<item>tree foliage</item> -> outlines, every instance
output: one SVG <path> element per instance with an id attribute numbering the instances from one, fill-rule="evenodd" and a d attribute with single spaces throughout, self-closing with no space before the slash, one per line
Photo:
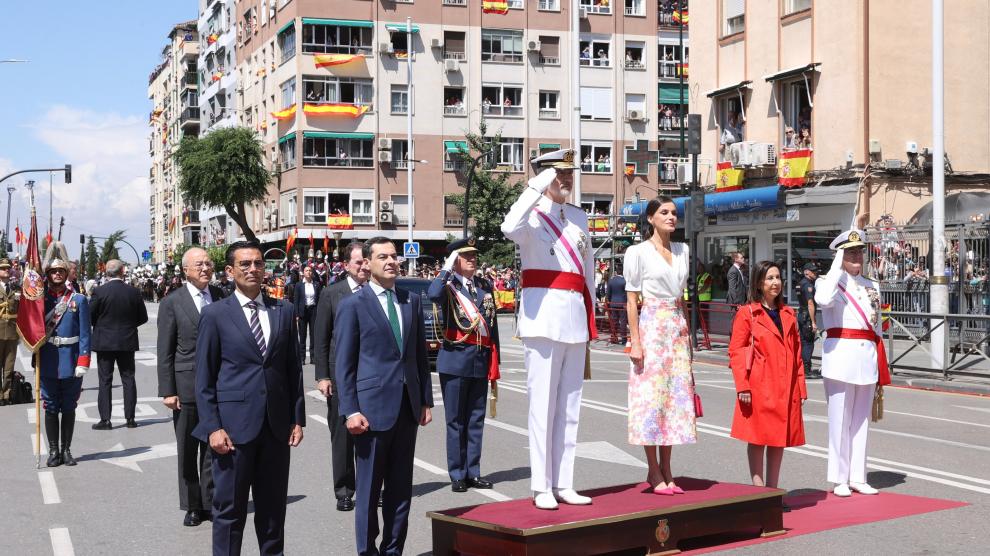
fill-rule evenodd
<path id="1" fill-rule="evenodd" d="M 511 174 L 506 170 L 500 170 L 495 163 L 502 133 L 489 136 L 486 122 L 482 120 L 476 133 L 465 133 L 470 152 L 451 153 L 451 157 L 464 167 L 458 181 L 463 188 L 467 183 L 467 174 L 475 157 L 484 152 L 492 151 L 491 155 L 482 159 L 475 169 L 471 185 L 468 212 L 462 217 L 469 218 L 469 233 L 477 239 L 481 260 L 487 264 L 512 266 L 515 256 L 513 243 L 505 238 L 501 231 L 501 223 L 512 204 L 516 201 L 524 186 L 521 180 L 511 182 Z M 451 200 L 463 207 L 463 194 L 451 195 Z"/>
<path id="2" fill-rule="evenodd" d="M 253 202 L 264 199 L 272 176 L 264 164 L 263 149 L 253 130 L 243 127 L 217 129 L 200 138 L 188 135 L 183 138 L 175 155 L 180 171 L 179 187 L 182 194 L 190 203 L 221 208 L 237 223 L 248 240 L 257 240 L 256 235 L 248 224 L 245 207 Z"/>
<path id="3" fill-rule="evenodd" d="M 125 239 L 125 230 L 116 230 L 110 234 L 104 241 L 99 257 L 99 262 L 103 264 L 112 259 L 121 259 L 117 248 L 117 243 L 121 240 Z"/>
<path id="4" fill-rule="evenodd" d="M 99 255 L 95 241 L 93 236 L 89 236 L 86 246 L 85 253 L 85 271 L 87 277 L 92 278 L 96 276 L 98 268 L 99 259 Z"/>

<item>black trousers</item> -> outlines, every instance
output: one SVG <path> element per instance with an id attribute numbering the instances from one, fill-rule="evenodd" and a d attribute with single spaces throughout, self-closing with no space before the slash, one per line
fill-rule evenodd
<path id="1" fill-rule="evenodd" d="M 353 498 L 355 491 L 355 460 L 353 436 L 349 433 L 346 427 L 346 419 L 339 415 L 338 395 L 334 390 L 334 395 L 327 399 L 328 410 L 327 418 L 331 439 L 331 461 L 334 492 L 336 499 Z"/>
<path id="2" fill-rule="evenodd" d="M 113 381 L 113 372 L 115 363 L 120 374 L 123 387 L 124 413 L 126 419 L 134 419 L 137 396 L 135 378 L 135 351 L 99 351 L 97 355 L 99 381 L 98 408 L 100 420 L 109 421 L 111 417 L 111 393 Z"/>
<path id="3" fill-rule="evenodd" d="M 180 509 L 188 511 L 193 510 L 211 510 L 214 488 L 212 474 L 212 452 L 206 444 L 191 435 L 199 420 L 196 405 L 192 403 L 181 403 L 181 409 L 173 411 L 173 422 L 177 444 L 178 478 Z"/>
<path id="4" fill-rule="evenodd" d="M 311 362 L 315 352 L 315 334 L 314 329 L 316 312 L 317 308 L 315 304 L 311 306 L 305 306 L 298 316 L 298 329 L 299 339 L 300 361 L 305 362 L 306 346 L 307 334 L 309 337 L 309 350 Z"/>

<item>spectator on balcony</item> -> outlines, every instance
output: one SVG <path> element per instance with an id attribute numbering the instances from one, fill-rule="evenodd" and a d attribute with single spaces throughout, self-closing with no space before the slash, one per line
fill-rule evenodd
<path id="1" fill-rule="evenodd" d="M 811 106 L 805 106 L 800 109 L 798 120 L 798 128 L 803 130 L 803 128 L 808 128 L 810 131 L 811 123 Z"/>
<path id="2" fill-rule="evenodd" d="M 315 89 L 309 89 L 306 96 L 306 100 L 309 101 L 317 101 L 319 97 Z"/>
<path id="3" fill-rule="evenodd" d="M 786 126 L 785 131 L 785 136 L 784 141 L 782 146 L 784 150 L 791 149 L 797 149 L 797 140 L 794 129 L 790 126 Z"/>
<path id="4" fill-rule="evenodd" d="M 606 66 L 610 63 L 607 55 L 604 49 L 599 49 L 597 53 L 598 65 L 602 66 Z"/>
<path id="5" fill-rule="evenodd" d="M 676 181 L 676 161 L 672 158 L 668 158 L 664 163 L 664 181 L 668 182 L 672 182 Z"/>
<path id="6" fill-rule="evenodd" d="M 734 143 L 743 141 L 743 127 L 745 119 L 734 111 L 729 111 L 727 120 L 723 126 L 722 134 L 720 140 L 720 151 L 724 157 L 729 146 Z"/>
<path id="7" fill-rule="evenodd" d="M 482 109 L 485 114 L 489 113 L 491 109 L 492 102 L 489 98 L 485 97 L 482 103 Z"/>
<path id="8" fill-rule="evenodd" d="M 800 127 L 801 131 L 797 141 L 797 148 L 808 149 L 812 147 L 811 135 L 809 126 L 804 125 Z"/>
<path id="9" fill-rule="evenodd" d="M 585 46 L 581 53 L 581 59 L 591 60 L 592 56 L 591 45 L 586 45 L 588 46 Z"/>
<path id="10" fill-rule="evenodd" d="M 584 157 L 582 164 L 582 171 L 594 171 L 594 166 L 593 159 L 590 153 Z"/>
<path id="11" fill-rule="evenodd" d="M 513 106 L 513 102 L 512 101 L 509 97 L 505 97 L 503 101 L 503 107 L 509 107 Z"/>

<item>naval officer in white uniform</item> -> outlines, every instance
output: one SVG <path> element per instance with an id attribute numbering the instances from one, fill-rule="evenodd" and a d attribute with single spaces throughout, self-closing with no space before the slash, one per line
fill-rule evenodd
<path id="1" fill-rule="evenodd" d="M 525 346 L 525 363 L 528 375 L 529 413 L 528 424 L 532 487 L 536 508 L 556 510 L 558 501 L 568 504 L 591 504 L 591 499 L 576 492 L 573 487 L 573 475 L 579 416 L 588 342 L 595 338 L 593 301 L 591 296 L 594 286 L 593 263 L 586 212 L 566 202 L 573 188 L 574 150 L 564 149 L 538 157 L 532 161 L 547 168 L 529 182 L 504 219 L 501 229 L 505 236 L 519 245 L 522 269 L 522 291 L 516 331 Z"/>
<path id="2" fill-rule="evenodd" d="M 866 450 L 869 422 L 875 391 L 891 381 L 882 340 L 882 303 L 877 284 L 863 276 L 864 244 L 862 231 L 854 229 L 841 233 L 829 246 L 837 252 L 829 273 L 816 281 L 815 301 L 821 307 L 823 324 L 827 334 L 823 347 L 821 372 L 828 401 L 829 443 L 827 480 L 836 485 L 832 491 L 838 496 L 847 497 L 854 491 L 864 494 L 878 494 L 866 481 Z"/>

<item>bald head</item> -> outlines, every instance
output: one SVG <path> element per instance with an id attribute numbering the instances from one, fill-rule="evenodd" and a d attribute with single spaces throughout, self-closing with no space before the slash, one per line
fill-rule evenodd
<path id="1" fill-rule="evenodd" d="M 190 247 L 183 255 L 181 261 L 181 265 L 184 269 L 188 267 L 195 261 L 207 256 L 207 252 L 203 249 L 198 247 Z"/>
<path id="2" fill-rule="evenodd" d="M 106 275 L 111 278 L 119 278 L 123 277 L 124 265 L 122 261 L 116 259 L 112 259 L 106 262 Z"/>
<path id="3" fill-rule="evenodd" d="M 194 247 L 189 249 L 184 253 L 181 261 L 183 273 L 187 281 L 199 290 L 205 289 L 209 284 L 213 276 L 213 266 L 208 254 L 203 248 Z"/>

